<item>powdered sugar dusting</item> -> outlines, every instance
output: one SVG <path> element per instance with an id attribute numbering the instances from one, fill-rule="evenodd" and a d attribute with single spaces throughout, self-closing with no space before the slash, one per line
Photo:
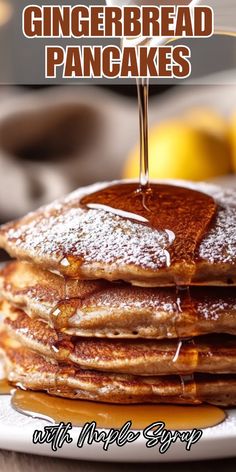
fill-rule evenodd
<path id="1" fill-rule="evenodd" d="M 89 307 L 92 309 L 102 310 L 106 309 L 111 310 L 113 309 L 120 312 L 128 311 L 141 313 L 148 312 L 158 315 L 162 312 L 169 313 L 179 313 L 179 308 L 177 302 L 177 294 L 174 288 L 170 289 L 166 288 L 151 289 L 138 287 L 133 287 L 131 291 L 128 285 L 123 286 L 115 285 L 91 295 L 90 297 L 84 300 L 80 308 L 81 309 Z M 186 313 L 192 310 L 199 315 L 202 319 L 211 320 L 218 320 L 225 312 L 236 313 L 236 300 L 233 291 L 226 288 L 221 288 L 217 290 L 211 287 L 203 288 L 195 287 L 191 289 L 191 299 L 192 307 L 186 306 L 182 303 L 183 311 Z"/>
<path id="2" fill-rule="evenodd" d="M 168 237 L 164 232 L 154 231 L 150 228 L 139 225 L 123 219 L 103 211 L 91 210 L 85 211 L 79 208 L 70 208 L 64 212 L 41 219 L 32 221 L 28 224 L 10 229 L 8 233 L 8 239 L 14 242 L 15 246 L 23 249 L 33 256 L 35 250 L 40 257 L 46 256 L 52 258 L 61 259 L 67 255 L 71 255 L 79 258 L 83 258 L 84 263 L 93 262 L 115 263 L 142 265 L 151 268 L 165 266 L 166 257 L 164 248 L 168 247 Z"/>
<path id="3" fill-rule="evenodd" d="M 224 189 L 218 186 L 209 184 L 202 182 L 197 184 L 184 182 L 184 186 L 206 193 L 213 197 L 219 206 L 218 212 L 213 225 L 201 242 L 198 255 L 201 259 L 211 263 L 236 263 L 236 189 Z"/>
<path id="4" fill-rule="evenodd" d="M 203 239 L 200 246 L 199 251 L 199 255 L 202 259 L 212 263 L 218 262 L 223 263 L 236 263 L 236 207 L 226 206 L 222 206 L 218 211 L 217 217 L 214 225 Z M 224 200 L 220 200 L 219 204 L 224 204 Z M 236 198 L 236 192 L 235 194 L 235 200 Z"/>
<path id="5" fill-rule="evenodd" d="M 220 319 L 226 312 L 230 312 L 236 313 L 236 300 L 234 296 L 230 296 L 225 299 L 219 295 L 219 298 L 215 297 L 215 299 L 207 298 L 198 301 L 197 306 L 197 311 L 203 318 L 207 320 L 216 321 Z"/>

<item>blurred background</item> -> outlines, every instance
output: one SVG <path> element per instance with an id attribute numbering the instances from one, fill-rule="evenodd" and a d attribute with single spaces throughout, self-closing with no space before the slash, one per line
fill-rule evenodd
<path id="1" fill-rule="evenodd" d="M 95 182 L 120 178 L 139 178 L 139 139 L 138 110 L 135 86 L 125 87 L 84 86 L 26 87 L 2 86 L 0 91 L 0 223 L 20 216 L 73 190 L 79 186 Z M 227 182 L 234 186 L 236 179 L 236 87 L 229 81 L 228 85 L 192 85 L 169 87 L 151 87 L 149 148 L 150 174 L 152 178 L 176 178 L 180 179 L 221 181 L 227 178 Z"/>
<path id="2" fill-rule="evenodd" d="M 0 0 L 0 68 L 6 75 L 6 80 L 1 79 L 0 92 L 0 223 L 16 218 L 75 189 L 79 186 L 99 181 L 121 178 L 137 178 L 139 171 L 139 154 L 138 143 L 139 137 L 136 89 L 135 84 L 107 85 L 69 85 L 44 86 L 35 80 L 36 85 L 23 82 L 24 75 L 15 51 L 12 56 L 8 54 L 9 68 L 5 70 L 6 60 L 4 39 L 9 38 L 9 33 L 14 26 L 14 4 L 8 0 Z M 152 178 L 170 178 L 217 181 L 229 186 L 236 186 L 236 38 L 223 36 L 196 42 L 194 68 L 199 72 L 202 48 L 208 57 L 208 69 L 195 80 L 184 85 L 162 84 L 158 82 L 150 86 L 150 174 Z M 21 86 L 9 85 L 9 70 L 18 70 Z M 4 55 L 4 67 L 1 62 Z M 31 51 L 25 50 L 26 56 Z"/>

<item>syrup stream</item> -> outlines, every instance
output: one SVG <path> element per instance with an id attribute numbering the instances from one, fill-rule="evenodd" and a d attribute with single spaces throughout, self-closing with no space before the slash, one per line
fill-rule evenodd
<path id="1" fill-rule="evenodd" d="M 149 87 L 149 83 L 148 79 L 139 78 L 141 79 L 137 79 L 137 89 L 139 109 L 139 116 L 140 138 L 140 173 L 139 177 L 140 189 L 145 192 L 149 187 L 149 167 L 148 144 L 148 105 Z"/>

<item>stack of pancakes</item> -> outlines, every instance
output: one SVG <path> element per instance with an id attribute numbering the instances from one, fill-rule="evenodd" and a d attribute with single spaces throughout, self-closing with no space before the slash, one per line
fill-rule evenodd
<path id="1" fill-rule="evenodd" d="M 197 403 L 205 402 L 221 405 L 236 405 L 236 298 L 235 294 L 236 272 L 236 191 L 224 191 L 217 187 L 199 184 L 194 187 L 214 197 L 217 203 L 217 210 L 214 218 L 197 248 L 195 258 L 195 272 L 190 289 L 176 288 L 173 284 L 172 266 L 167 268 L 162 263 L 159 231 L 100 209 L 84 209 L 79 203 L 82 197 L 95 189 L 91 186 L 78 190 L 65 198 L 26 216 L 19 221 L 3 225 L 0 230 L 0 246 L 16 259 L 4 266 L 0 274 L 1 311 L 3 320 L 0 337 L 0 349 L 5 362 L 7 377 L 12 384 L 28 389 L 46 391 L 51 394 L 69 398 L 119 403 Z"/>

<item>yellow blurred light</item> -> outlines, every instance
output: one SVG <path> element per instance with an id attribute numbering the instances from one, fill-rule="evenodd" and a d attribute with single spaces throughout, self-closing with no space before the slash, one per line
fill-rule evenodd
<path id="1" fill-rule="evenodd" d="M 0 0 L 0 26 L 8 22 L 12 14 L 12 6 L 7 2 L 9 1 L 4 0 Z"/>
<path id="2" fill-rule="evenodd" d="M 184 120 L 172 120 L 155 126 L 150 130 L 149 143 L 149 165 L 150 177 L 159 179 L 166 178 L 194 180 L 204 180 L 227 174 L 232 172 L 232 168 L 231 155 L 227 139 L 208 132 L 205 129 L 197 128 L 188 123 Z M 129 155 L 125 166 L 123 176 L 126 178 L 136 178 L 139 173 L 139 148 L 137 147 Z"/>
<path id="3" fill-rule="evenodd" d="M 231 118 L 230 123 L 230 128 L 229 132 L 230 142 L 232 151 L 233 169 L 235 174 L 236 172 L 236 112 L 234 112 Z"/>
<path id="4" fill-rule="evenodd" d="M 197 129 L 201 131 L 209 133 L 223 139 L 227 138 L 228 132 L 228 121 L 219 113 L 215 110 L 211 108 L 196 107 L 186 111 L 183 116 L 183 120 L 186 120 L 188 124 Z"/>

